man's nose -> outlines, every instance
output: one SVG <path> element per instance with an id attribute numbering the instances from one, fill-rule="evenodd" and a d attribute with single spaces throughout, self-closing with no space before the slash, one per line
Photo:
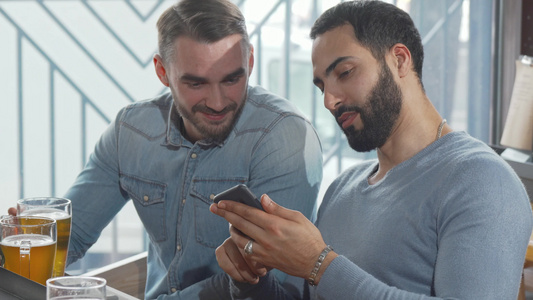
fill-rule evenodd
<path id="1" fill-rule="evenodd" d="M 224 109 L 226 107 L 225 98 L 223 91 L 218 85 L 214 85 L 216 86 L 211 87 L 209 94 L 206 100 L 206 106 L 216 111 L 220 111 Z"/>
<path id="2" fill-rule="evenodd" d="M 324 89 L 324 105 L 328 110 L 333 111 L 342 103 L 342 98 L 340 93 L 336 91 L 334 91 L 330 89 Z"/>

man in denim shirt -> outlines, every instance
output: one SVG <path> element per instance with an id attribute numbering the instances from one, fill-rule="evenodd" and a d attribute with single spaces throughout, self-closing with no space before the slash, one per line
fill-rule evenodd
<path id="1" fill-rule="evenodd" d="M 152 99 L 132 104 L 122 109 L 97 143 L 88 163 L 66 195 L 73 203 L 73 224 L 69 252 L 69 263 L 76 261 L 96 242 L 101 232 L 125 204 L 131 198 L 150 238 L 146 292 L 146 299 L 211 299 L 225 295 L 221 282 L 227 280 L 216 262 L 215 250 L 229 235 L 227 222 L 208 211 L 214 195 L 239 183 L 245 183 L 257 196 L 266 193 L 277 199 L 285 199 L 284 206 L 301 211 L 310 219 L 316 210 L 316 199 L 322 177 L 322 158 L 320 141 L 313 127 L 292 104 L 258 87 L 248 87 L 248 79 L 254 66 L 253 49 L 249 41 L 243 16 L 235 5 L 225 0 L 184 0 L 165 11 L 158 21 L 159 39 L 159 53 L 153 57 L 157 76 L 171 92 Z"/>

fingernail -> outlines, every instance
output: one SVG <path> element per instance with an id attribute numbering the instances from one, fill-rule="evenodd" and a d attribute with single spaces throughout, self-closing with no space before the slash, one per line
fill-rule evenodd
<path id="1" fill-rule="evenodd" d="M 266 194 L 263 195 L 266 201 L 266 205 L 268 205 L 272 204 L 272 201 L 270 197 Z"/>

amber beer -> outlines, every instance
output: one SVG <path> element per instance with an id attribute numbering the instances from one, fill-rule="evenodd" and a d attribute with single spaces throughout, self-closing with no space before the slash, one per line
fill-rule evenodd
<path id="1" fill-rule="evenodd" d="M 57 221 L 57 250 L 54 265 L 53 277 L 59 277 L 64 276 L 68 251 L 69 242 L 71 230 L 72 211 L 70 199 L 51 197 L 36 197 L 32 198 L 27 198 L 19 200 L 17 206 L 18 214 L 21 216 L 36 216 L 52 218 Z"/>
<path id="2" fill-rule="evenodd" d="M 57 224 L 57 249 L 54 264 L 52 277 L 59 277 L 64 275 L 66 264 L 71 228 L 71 215 L 64 211 L 57 209 L 32 209 L 20 213 L 21 216 L 29 215 L 34 216 L 46 217 L 51 218 L 56 220 Z"/>
<path id="3" fill-rule="evenodd" d="M 44 285 L 46 285 L 46 280 L 52 277 L 53 264 L 55 253 L 56 243 L 50 236 L 31 234 L 22 234 L 20 235 L 14 235 L 3 239 L 0 245 L 5 260 L 4 264 L 4 268 L 18 274 Z M 29 255 L 21 255 L 21 247 L 26 247 L 26 243 L 30 243 L 29 251 Z M 29 274 L 27 274 L 28 266 L 29 264 Z"/>
<path id="4" fill-rule="evenodd" d="M 53 266 L 55 257 L 57 242 L 57 229 L 55 220 L 47 217 L 25 216 L 0 216 L 0 247 L 2 258 L 2 267 L 27 278 L 35 281 L 44 285 L 46 284 L 46 280 L 52 276 Z"/>

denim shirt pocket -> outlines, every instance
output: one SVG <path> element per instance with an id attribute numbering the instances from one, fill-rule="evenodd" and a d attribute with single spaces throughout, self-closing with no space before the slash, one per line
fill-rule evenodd
<path id="1" fill-rule="evenodd" d="M 248 179 L 242 178 L 226 178 L 222 179 L 206 178 L 195 178 L 192 183 L 191 195 L 194 200 L 194 217 L 196 241 L 200 244 L 212 248 L 220 246 L 229 235 L 229 225 L 227 221 L 221 217 L 216 215 L 209 211 L 209 207 L 213 202 L 213 196 L 238 184 L 246 183 Z"/>
<path id="2" fill-rule="evenodd" d="M 139 216 L 142 221 L 147 232 L 155 242 L 161 242 L 167 240 L 165 221 L 165 207 L 166 185 L 162 183 L 125 175 L 121 173 L 120 180 L 120 185 L 128 194 L 130 198 L 131 198 Z"/>

